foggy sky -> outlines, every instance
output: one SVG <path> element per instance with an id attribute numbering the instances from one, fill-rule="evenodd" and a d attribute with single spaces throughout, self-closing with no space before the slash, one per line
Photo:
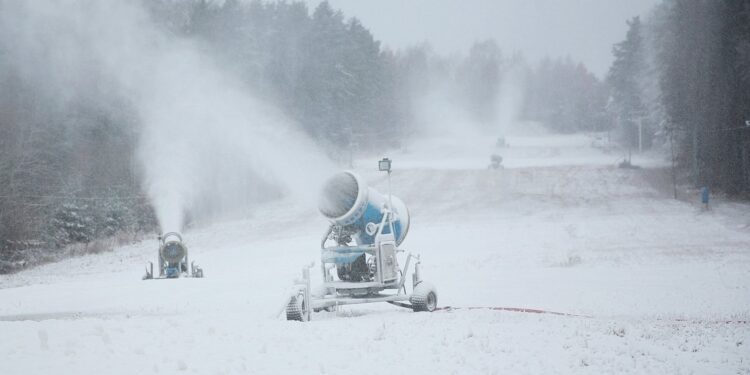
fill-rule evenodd
<path id="1" fill-rule="evenodd" d="M 573 60 L 581 61 L 600 78 L 604 77 L 612 60 L 611 45 L 624 39 L 627 28 L 626 20 L 637 15 L 645 16 L 659 0 L 329 0 L 332 6 L 343 11 L 345 16 L 359 18 L 385 46 L 397 49 L 427 41 L 440 53 L 447 54 L 466 51 L 474 41 L 490 38 L 496 39 L 502 49 L 509 54 L 517 49 L 533 62 L 546 56 L 555 57 L 570 56 Z M 313 10 L 321 0 L 307 0 Z"/>

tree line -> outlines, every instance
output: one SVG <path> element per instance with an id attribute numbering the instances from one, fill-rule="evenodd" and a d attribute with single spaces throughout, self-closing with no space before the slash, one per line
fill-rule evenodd
<path id="1" fill-rule="evenodd" d="M 503 88 L 514 80 L 519 81 L 517 119 L 537 121 L 561 132 L 605 130 L 610 126 L 607 86 L 579 63 L 567 58 L 548 58 L 537 64 L 528 63 L 519 53 L 506 55 L 492 39 L 472 44 L 464 56 L 440 56 L 426 43 L 396 51 L 385 48 L 357 18 L 347 18 L 326 1 L 311 9 L 302 1 L 269 1 L 143 0 L 142 4 L 152 21 L 165 32 L 191 42 L 230 76 L 279 108 L 327 151 L 332 159 L 344 162 L 353 149 L 362 152 L 374 151 L 373 147 L 400 147 L 419 135 L 420 103 L 437 91 L 470 121 L 491 130 L 508 109 L 502 105 Z M 47 40 L 37 40 L 14 28 L 15 22 L 0 22 L 0 274 L 68 255 L 72 246 L 98 252 L 97 240 L 127 234 L 127 239 L 159 230 L 151 205 L 142 192 L 144 176 L 135 156 L 139 140 L 140 119 L 126 92 L 119 90 L 92 60 L 82 56 L 72 59 L 78 67 L 45 65 Z M 0 0 L 0 15 L 13 2 Z M 450 124 L 460 130 L 466 123 Z M 381 142 L 367 142 L 376 136 Z"/>
<path id="2" fill-rule="evenodd" d="M 750 79 L 750 0 L 665 0 L 657 6 L 645 20 L 635 17 L 628 22 L 629 29 L 624 40 L 613 47 L 615 59 L 606 78 L 611 91 L 609 110 L 614 119 L 613 125 L 624 145 L 634 146 L 638 140 L 640 131 L 641 143 L 672 144 L 674 148 L 674 158 L 680 172 L 695 187 L 703 186 L 737 196 L 750 197 Z"/>

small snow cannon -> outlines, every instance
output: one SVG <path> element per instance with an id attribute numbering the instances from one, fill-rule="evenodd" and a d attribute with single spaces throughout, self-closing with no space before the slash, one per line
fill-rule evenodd
<path id="1" fill-rule="evenodd" d="M 150 262 L 146 269 L 146 273 L 143 278 L 144 280 L 153 279 L 164 279 L 184 277 L 188 277 L 203 278 L 203 269 L 191 262 L 188 269 L 188 251 L 187 247 L 184 243 L 180 234 L 175 232 L 170 232 L 158 237 L 160 244 L 158 251 L 158 265 L 159 275 L 154 278 L 153 262 Z"/>
<path id="2" fill-rule="evenodd" d="M 296 281 L 285 308 L 287 320 L 308 321 L 313 313 L 322 310 L 332 311 L 339 305 L 385 302 L 419 311 L 435 311 L 437 302 L 437 292 L 433 285 L 420 279 L 420 256 L 408 252 L 403 268 L 399 267 L 398 254 L 406 251 L 399 248 L 408 233 L 410 221 L 408 209 L 400 199 L 389 194 L 385 196 L 367 185 L 363 179 L 355 173 L 346 171 L 335 175 L 325 183 L 320 199 L 319 210 L 331 223 L 321 243 L 321 268 L 323 284 L 313 292 L 310 283 L 310 265 L 302 269 L 302 278 Z M 405 285 L 410 262 L 414 262 L 411 293 L 407 293 Z M 390 159 L 382 159 L 379 170 L 388 172 L 390 185 Z M 395 293 L 381 293 L 385 290 L 395 290 Z"/>

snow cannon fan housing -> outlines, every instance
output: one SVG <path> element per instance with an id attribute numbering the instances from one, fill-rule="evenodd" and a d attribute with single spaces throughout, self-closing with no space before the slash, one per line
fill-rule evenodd
<path id="1" fill-rule="evenodd" d="M 185 246 L 181 242 L 172 240 L 168 242 L 162 247 L 161 251 L 161 255 L 165 260 L 167 262 L 171 264 L 180 262 L 186 254 Z"/>
<path id="2" fill-rule="evenodd" d="M 374 245 L 377 226 L 382 222 L 384 214 L 383 208 L 388 204 L 389 198 L 376 190 L 369 187 L 360 176 L 352 172 L 346 171 L 332 176 L 325 184 L 322 191 L 319 204 L 319 211 L 335 225 L 348 228 L 355 233 L 352 237 L 358 245 Z M 392 219 L 394 235 L 397 246 L 402 243 L 408 232 L 410 219 L 408 209 L 401 199 L 395 196 L 391 196 L 393 217 Z M 384 235 L 390 233 L 390 228 L 383 228 Z"/>
<path id="3" fill-rule="evenodd" d="M 166 272 L 168 277 L 176 276 L 186 265 L 182 265 L 187 254 L 187 249 L 182 240 L 181 236 L 173 231 L 163 236 L 163 243 L 159 251 L 159 255 L 166 265 Z"/>

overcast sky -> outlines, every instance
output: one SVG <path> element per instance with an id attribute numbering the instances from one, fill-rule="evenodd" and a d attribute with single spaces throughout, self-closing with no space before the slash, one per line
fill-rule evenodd
<path id="1" fill-rule="evenodd" d="M 575 60 L 584 62 L 588 68 L 600 77 L 604 76 L 612 60 L 611 45 L 622 40 L 627 29 L 626 20 L 637 15 L 645 15 L 660 0 L 328 0 L 333 7 L 342 10 L 347 18 L 354 16 L 360 19 L 384 45 L 396 49 L 427 41 L 440 53 L 465 52 L 474 41 L 493 37 L 507 54 L 519 50 L 530 60 L 535 61 L 545 56 L 569 56 Z M 321 0 L 307 0 L 313 10 Z"/>

